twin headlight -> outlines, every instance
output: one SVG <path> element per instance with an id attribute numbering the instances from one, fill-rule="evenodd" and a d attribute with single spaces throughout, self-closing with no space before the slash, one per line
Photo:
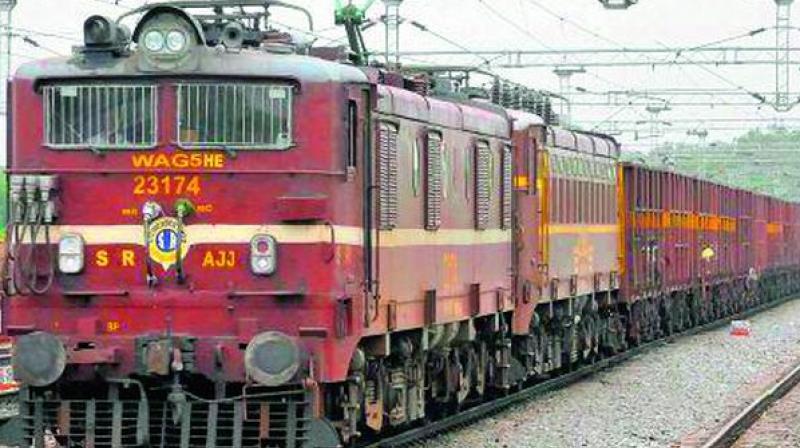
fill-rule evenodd
<path id="1" fill-rule="evenodd" d="M 161 12 L 149 17 L 142 26 L 141 32 L 137 35 L 139 47 L 152 62 L 156 63 L 161 62 L 168 63 L 181 61 L 190 54 L 190 48 L 198 44 L 192 24 L 185 18 L 171 12 Z"/>
<path id="2" fill-rule="evenodd" d="M 166 32 L 154 29 L 147 32 L 143 37 L 143 45 L 148 52 L 155 54 L 161 53 L 178 54 L 185 52 L 188 46 L 189 40 L 186 33 L 182 30 L 173 30 Z"/>
<path id="3" fill-rule="evenodd" d="M 58 263 L 59 271 L 64 274 L 78 274 L 83 270 L 85 262 L 85 243 L 82 236 L 77 234 L 64 234 L 59 241 L 58 246 Z"/>

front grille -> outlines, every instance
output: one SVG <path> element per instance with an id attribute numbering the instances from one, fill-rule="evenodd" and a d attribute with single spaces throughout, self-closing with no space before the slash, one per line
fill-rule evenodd
<path id="1" fill-rule="evenodd" d="M 116 401 L 98 400 L 96 401 L 44 401 L 24 402 L 21 408 L 23 427 L 26 437 L 25 446 L 39 447 L 52 446 L 51 440 L 57 440 L 61 446 L 86 446 L 105 447 L 138 446 L 145 438 L 137 439 L 137 430 L 146 420 L 140 420 L 142 410 L 138 401 Z"/>
<path id="2" fill-rule="evenodd" d="M 62 446 L 124 447 L 145 446 L 171 448 L 205 447 L 232 448 L 258 447 L 263 448 L 302 448 L 307 446 L 310 421 L 310 402 L 306 392 L 299 388 L 263 389 L 247 388 L 247 397 L 213 402 L 190 398 L 180 406 L 182 410 L 176 414 L 174 402 L 162 397 L 154 399 L 86 400 L 60 400 L 50 396 L 36 396 L 27 391 L 22 403 L 22 416 L 26 438 L 25 446 L 44 447 L 47 440 L 54 439 Z"/>
<path id="3" fill-rule="evenodd" d="M 58 149 L 88 148 L 109 148 L 113 149 L 148 148 L 155 146 L 157 138 L 157 87 L 152 85 L 59 85 L 43 86 L 45 136 L 45 145 Z"/>

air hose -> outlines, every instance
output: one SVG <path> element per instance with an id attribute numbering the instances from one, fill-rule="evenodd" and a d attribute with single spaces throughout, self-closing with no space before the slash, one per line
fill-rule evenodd
<path id="1" fill-rule="evenodd" d="M 152 261 L 149 255 L 145 257 L 146 279 L 148 287 L 153 288 L 155 287 L 158 281 L 153 271 Z M 143 224 L 144 224 L 144 239 L 145 251 L 148 252 L 151 241 L 151 237 L 149 228 L 152 217 L 145 216 Z"/>
<path id="2" fill-rule="evenodd" d="M 176 260 L 176 271 L 178 282 L 182 284 L 186 279 L 182 256 L 182 248 L 184 236 L 184 222 L 185 218 L 191 215 L 195 212 L 195 207 L 188 199 L 179 199 L 175 205 L 175 210 L 178 222 L 177 237 L 177 242 L 175 250 Z"/>
<path id="3" fill-rule="evenodd" d="M 44 295 L 53 284 L 55 276 L 55 257 L 54 250 L 51 246 L 50 226 L 45 221 L 47 204 L 41 200 L 36 203 L 29 203 L 21 200 L 21 219 L 14 226 L 13 238 L 8 249 L 9 256 L 14 265 L 10 276 L 14 291 L 28 292 L 37 295 Z M 43 276 L 39 273 L 40 250 L 44 250 L 48 272 Z M 22 247 L 25 243 L 26 233 L 29 238 L 29 243 L 25 253 L 21 254 Z M 38 243 L 39 238 L 43 231 L 44 237 L 44 246 Z M 41 277 L 44 277 L 44 282 L 40 282 Z"/>
<path id="4" fill-rule="evenodd" d="M 27 203 L 19 198 L 13 203 L 19 208 L 17 216 L 19 218 L 13 225 L 13 233 L 12 238 L 8 245 L 7 250 L 9 257 L 6 264 L 13 263 L 9 270 L 9 278 L 13 292 L 24 292 L 19 281 L 20 266 L 20 252 L 23 236 L 24 238 L 24 225 L 28 220 L 28 208 Z"/>
<path id="5" fill-rule="evenodd" d="M 30 225 L 31 244 L 30 257 L 32 261 L 29 265 L 28 288 L 36 295 L 43 295 L 49 290 L 53 283 L 55 275 L 55 257 L 53 248 L 51 244 L 50 229 L 49 224 L 45 222 L 45 217 L 47 205 L 44 201 L 38 203 L 38 212 L 35 222 Z M 43 249 L 45 255 L 47 271 L 44 275 L 45 282 L 39 284 L 39 257 L 35 255 Z M 38 238 L 42 230 L 42 226 L 44 235 L 44 246 L 38 245 Z"/>

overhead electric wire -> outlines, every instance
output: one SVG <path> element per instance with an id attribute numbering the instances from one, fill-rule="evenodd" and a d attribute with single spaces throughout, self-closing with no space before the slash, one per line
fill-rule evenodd
<path id="1" fill-rule="evenodd" d="M 750 91 L 750 90 L 720 74 L 697 62 L 683 53 L 676 54 L 676 60 L 681 57 L 692 65 L 697 67 L 721 81 L 737 90 L 748 93 L 755 98 L 760 100 L 759 95 L 755 92 Z M 655 42 L 666 48 L 670 48 L 665 44 L 657 40 Z"/>
<path id="2" fill-rule="evenodd" d="M 682 57 L 692 65 L 696 66 L 729 85 L 749 94 L 754 98 L 762 103 L 766 102 L 763 97 L 733 82 L 716 72 L 686 56 L 684 52 L 708 47 L 722 43 L 740 39 L 746 37 L 752 37 L 775 27 L 762 27 L 742 34 L 714 41 L 694 47 L 690 47 L 683 51 L 679 51 L 676 55 L 676 59 Z M 542 4 L 537 0 L 523 0 L 563 22 L 568 24 L 596 38 L 616 46 L 625 47 L 620 42 L 602 35 L 595 31 L 575 21 L 552 10 Z M 678 67 L 685 73 L 683 68 L 676 64 L 674 65 Z M 662 46 L 667 47 L 663 43 L 657 42 Z"/>
<path id="3" fill-rule="evenodd" d="M 619 42 L 604 36 L 565 16 L 563 16 L 546 7 L 536 0 L 523 0 L 525 1 L 564 23 L 566 23 L 596 38 L 620 47 L 626 47 Z"/>
<path id="4" fill-rule="evenodd" d="M 12 26 L 10 28 L 12 32 L 17 32 L 21 34 L 26 34 L 57 39 L 79 43 L 83 42 L 80 38 L 61 33 L 48 32 L 26 28 Z"/>
<path id="5" fill-rule="evenodd" d="M 119 0 L 85 0 L 87 1 L 91 1 L 97 3 L 113 6 L 128 10 L 132 10 L 134 8 L 124 4 Z"/>
<path id="6" fill-rule="evenodd" d="M 594 125 L 591 130 L 594 131 L 598 130 L 604 124 L 609 122 L 616 116 L 620 113 L 627 109 L 633 107 L 629 105 L 623 105 L 616 110 L 611 114 L 599 122 Z"/>
<path id="7" fill-rule="evenodd" d="M 270 19 L 269 22 L 270 24 L 274 24 L 287 29 L 293 31 L 299 32 L 307 35 L 312 36 L 317 40 L 321 40 L 329 43 L 338 45 L 342 39 L 346 38 L 346 36 L 341 38 L 336 39 L 325 36 L 317 32 L 300 28 L 272 19 Z"/>
<path id="8" fill-rule="evenodd" d="M 11 36 L 19 38 L 29 45 L 33 47 L 41 49 L 50 53 L 57 56 L 64 56 L 64 54 L 58 51 L 43 45 L 29 36 L 24 34 L 12 33 Z"/>
<path id="9" fill-rule="evenodd" d="M 483 7 L 489 11 L 494 15 L 500 19 L 520 32 L 526 35 L 543 47 L 550 50 L 554 50 L 554 48 L 549 46 L 533 33 L 507 17 L 492 7 L 484 0 L 477 0 Z"/>
<path id="10" fill-rule="evenodd" d="M 747 94 L 761 103 L 765 104 L 766 100 L 763 96 L 744 87 L 732 81 L 724 76 L 702 64 L 696 62 L 684 53 L 710 47 L 747 37 L 753 37 L 775 27 L 762 27 L 750 31 L 729 37 L 712 41 L 676 52 L 674 62 L 681 58 L 687 61 L 692 65 L 697 67 L 714 77 L 738 90 Z M 696 86 L 698 84 L 688 74 L 683 66 L 675 64 Z M 657 40 L 655 42 L 665 48 L 670 48 L 665 44 Z M 722 103 L 727 104 L 727 101 L 723 98 L 718 98 Z"/>
<path id="11" fill-rule="evenodd" d="M 701 49 L 715 46 L 721 44 L 726 43 L 748 37 L 753 37 L 764 32 L 777 28 L 773 26 L 771 27 L 764 27 L 755 29 L 748 32 L 726 38 L 721 39 L 714 41 L 709 42 L 704 44 L 688 48 L 681 51 L 693 51 Z"/>
<path id="12" fill-rule="evenodd" d="M 416 28 L 437 38 L 461 50 L 471 54 L 475 57 L 482 60 L 484 65 L 490 66 L 491 61 L 484 57 L 475 53 L 467 47 L 431 29 L 425 25 L 415 20 L 401 18 L 402 20 L 406 20 L 410 24 Z"/>

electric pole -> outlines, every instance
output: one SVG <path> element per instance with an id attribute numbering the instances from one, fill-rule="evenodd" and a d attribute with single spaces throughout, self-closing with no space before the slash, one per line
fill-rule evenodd
<path id="1" fill-rule="evenodd" d="M 791 6 L 794 0 L 774 0 L 777 8 L 776 15 L 776 51 L 775 56 L 776 86 L 775 109 L 779 112 L 787 112 L 794 106 L 790 102 L 789 94 L 790 82 L 790 36 Z"/>
<path id="2" fill-rule="evenodd" d="M 5 58 L 2 62 L 3 79 L 2 110 L 6 111 L 7 101 L 7 84 L 11 77 L 11 44 L 13 33 L 11 25 L 12 19 L 12 9 L 17 5 L 17 0 L 0 0 L 0 27 L 2 27 L 2 35 L 0 35 L 0 50 Z"/>
<path id="3" fill-rule="evenodd" d="M 385 47 L 386 63 L 387 67 L 400 67 L 400 39 L 399 35 L 400 21 L 400 17 L 399 10 L 402 0 L 383 0 L 385 7 L 385 18 L 386 36 Z"/>
<path id="4" fill-rule="evenodd" d="M 559 66 L 554 69 L 553 73 L 557 75 L 559 79 L 560 92 L 559 92 L 562 99 L 560 107 L 560 118 L 561 124 L 565 127 L 569 127 L 571 120 L 571 98 L 572 94 L 571 79 L 573 75 L 587 72 L 583 67 L 577 67 Z"/>
<path id="5" fill-rule="evenodd" d="M 0 35 L 0 52 L 5 58 L 2 62 L 2 69 L 3 73 L 0 100 L 2 103 L 0 110 L 3 112 L 5 125 L 4 131 L 0 140 L 0 144 L 4 149 L 2 159 L 2 166 L 7 163 L 8 140 L 9 132 L 8 125 L 10 112 L 9 107 L 9 94 L 8 89 L 10 84 L 11 74 L 11 51 L 13 32 L 11 24 L 12 22 L 12 10 L 17 5 L 17 0 L 0 0 L 0 27 L 2 27 L 2 32 Z"/>

